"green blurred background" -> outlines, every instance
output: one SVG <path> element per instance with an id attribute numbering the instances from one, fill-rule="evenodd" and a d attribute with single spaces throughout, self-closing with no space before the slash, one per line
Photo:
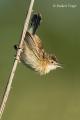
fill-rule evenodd
<path id="1" fill-rule="evenodd" d="M 38 11 L 42 13 L 43 19 L 40 27 L 38 31 L 38 34 L 41 38 L 45 48 L 48 52 L 51 52 L 55 53 L 63 67 L 63 69 L 58 69 L 55 71 L 53 71 L 48 74 L 44 76 L 40 76 L 40 75 L 21 64 L 18 65 L 16 73 L 14 79 L 11 91 L 9 98 L 7 102 L 6 108 L 4 112 L 2 120 L 80 120 L 80 5 L 79 0 L 35 0 L 34 9 L 36 11 Z M 10 73 L 13 64 L 15 52 L 14 48 L 13 50 L 13 45 L 17 43 L 20 39 L 20 37 L 27 11 L 29 6 L 30 0 L 0 0 L 0 101 Z M 53 8 L 53 4 L 62 4 L 60 3 L 66 4 L 70 3 L 71 4 L 75 4 L 78 6 L 75 8 Z"/>

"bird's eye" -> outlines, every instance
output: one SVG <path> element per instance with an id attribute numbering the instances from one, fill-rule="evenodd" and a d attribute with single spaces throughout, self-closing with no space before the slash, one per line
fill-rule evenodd
<path id="1" fill-rule="evenodd" d="M 53 61 L 50 62 L 53 63 Z"/>

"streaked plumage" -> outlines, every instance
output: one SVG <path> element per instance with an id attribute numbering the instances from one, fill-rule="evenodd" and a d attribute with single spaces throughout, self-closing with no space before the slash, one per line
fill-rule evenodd
<path id="1" fill-rule="evenodd" d="M 54 56 L 47 54 L 43 48 L 42 43 L 39 37 L 39 36 L 36 35 L 36 31 L 39 25 L 40 25 L 41 15 L 39 14 L 34 14 L 31 20 L 31 25 L 30 29 L 26 33 L 22 48 L 22 52 L 20 58 L 21 61 L 26 65 L 30 67 L 41 74 L 45 74 L 49 72 L 49 71 L 58 68 L 56 67 L 60 67 L 57 61 L 57 60 L 56 56 Z"/>

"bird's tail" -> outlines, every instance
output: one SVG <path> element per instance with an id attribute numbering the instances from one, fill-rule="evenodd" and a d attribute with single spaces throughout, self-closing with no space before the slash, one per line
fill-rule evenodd
<path id="1" fill-rule="evenodd" d="M 33 35 L 35 34 L 37 29 L 40 24 L 41 18 L 42 18 L 40 13 L 36 13 L 32 16 L 31 21 L 29 32 Z"/>

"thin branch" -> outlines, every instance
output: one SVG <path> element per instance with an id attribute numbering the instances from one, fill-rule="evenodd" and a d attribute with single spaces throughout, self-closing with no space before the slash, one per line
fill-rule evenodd
<path id="1" fill-rule="evenodd" d="M 0 107 L 0 120 L 2 117 L 2 115 L 4 111 L 4 109 L 6 105 L 7 100 L 10 92 L 12 83 L 16 70 L 20 57 L 20 56 L 22 49 L 18 49 L 15 61 L 14 62 L 11 73 L 9 77 L 9 79 L 4 93 Z M 24 25 L 24 27 L 21 39 L 19 46 L 19 48 L 22 48 L 22 46 L 25 36 L 26 32 L 28 29 L 28 27 L 31 15 L 34 2 L 34 0 L 31 0 L 30 6 L 28 12 Z"/>

